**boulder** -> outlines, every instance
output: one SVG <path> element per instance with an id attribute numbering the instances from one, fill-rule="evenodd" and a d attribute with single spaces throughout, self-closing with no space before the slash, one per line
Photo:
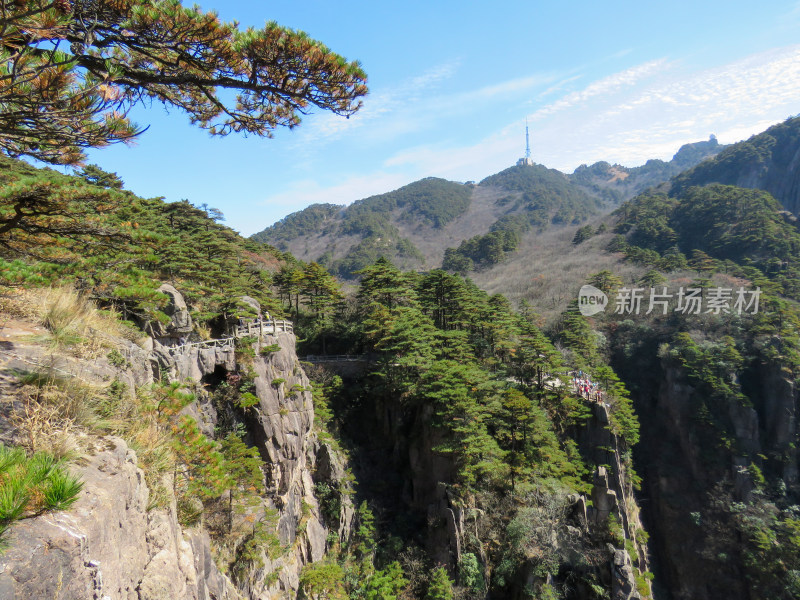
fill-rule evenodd
<path id="1" fill-rule="evenodd" d="M 611 560 L 612 586 L 612 592 L 611 596 L 612 600 L 639 600 L 641 597 L 637 591 L 631 559 L 627 551 L 623 549 L 612 549 L 613 551 Z"/>
<path id="2" fill-rule="evenodd" d="M 163 312 L 171 318 L 170 322 L 166 325 L 156 320 L 149 322 L 147 328 L 154 338 L 179 338 L 187 335 L 192 332 L 193 328 L 191 317 L 188 308 L 182 295 L 178 290 L 171 285 L 165 283 L 160 286 L 157 291 L 169 296 L 169 301 Z"/>

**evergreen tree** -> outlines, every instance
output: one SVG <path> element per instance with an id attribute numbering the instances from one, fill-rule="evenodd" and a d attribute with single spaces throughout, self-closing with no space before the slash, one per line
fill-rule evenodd
<path id="1" fill-rule="evenodd" d="M 644 286 L 652 288 L 663 284 L 666 282 L 666 278 L 656 269 L 650 269 L 638 282 Z"/>
<path id="2" fill-rule="evenodd" d="M 346 600 L 347 596 L 344 585 L 344 572 L 339 564 L 332 562 L 315 562 L 304 566 L 299 579 L 300 586 L 304 594 L 312 600 Z"/>
<path id="3" fill-rule="evenodd" d="M 232 484 L 229 493 L 229 526 L 232 530 L 233 522 L 234 504 L 239 496 L 245 506 L 253 506 L 260 503 L 259 494 L 264 493 L 264 474 L 262 470 L 263 463 L 257 448 L 253 446 L 248 447 L 239 435 L 231 431 L 221 442 L 220 449 L 225 459 L 226 470 Z"/>
<path id="4" fill-rule="evenodd" d="M 178 0 L 161 2 L 131 1 L 64 2 L 4 1 L 0 23 L 2 27 L 5 74 L 0 100 L 0 148 L 11 156 L 28 155 L 53 164 L 76 164 L 83 156 L 82 149 L 131 139 L 142 131 L 126 116 L 133 106 L 154 100 L 186 112 L 192 122 L 213 134 L 246 133 L 268 136 L 279 126 L 295 127 L 312 105 L 344 116 L 356 112 L 362 103 L 358 99 L 366 93 L 365 75 L 357 62 L 350 63 L 307 35 L 269 23 L 261 30 L 240 31 L 235 23 L 224 23 L 213 13 L 202 13 L 198 7 L 184 8 Z"/>
<path id="5" fill-rule="evenodd" d="M 629 446 L 635 445 L 639 440 L 639 424 L 634 412 L 632 402 L 624 385 L 612 368 L 606 365 L 600 365 L 593 370 L 594 379 L 600 382 L 610 399 L 612 425 L 615 433 L 622 436 Z"/>
<path id="6" fill-rule="evenodd" d="M 579 311 L 576 300 L 573 300 L 568 307 L 562 314 L 556 329 L 557 339 L 562 342 L 564 346 L 574 351 L 577 357 L 577 366 L 587 370 L 588 366 L 596 364 L 599 360 L 596 338 L 587 320 Z"/>
<path id="7" fill-rule="evenodd" d="M 534 386 L 541 391 L 545 389 L 547 376 L 554 377 L 563 369 L 560 354 L 542 332 L 535 326 L 526 320 L 519 320 L 519 333 L 517 345 L 513 349 L 511 361 L 511 372 L 521 383 L 527 386 Z"/>
<path id="8" fill-rule="evenodd" d="M 504 453 L 487 429 L 487 424 L 491 418 L 491 413 L 487 405 L 494 397 L 486 372 L 472 364 L 462 364 L 447 360 L 441 360 L 432 364 L 429 370 L 424 374 L 417 393 L 420 402 L 433 404 L 437 419 L 436 423 L 447 432 L 447 439 L 437 450 L 453 456 L 457 467 L 461 483 L 469 488 L 477 485 L 486 486 L 502 479 L 506 470 L 503 461 Z"/>
<path id="9" fill-rule="evenodd" d="M 117 190 L 108 190 L 51 172 L 37 171 L 31 168 L 3 174 L 0 179 L 0 248 L 4 254 L 14 256 L 32 256 L 41 260 L 64 262 L 73 260 L 71 249 L 81 243 L 83 254 L 90 256 L 121 243 L 130 238 L 129 234 L 112 227 L 101 216 L 112 211 L 117 203 L 126 201 L 126 197 Z"/>
<path id="10" fill-rule="evenodd" d="M 451 275 L 440 269 L 435 269 L 422 278 L 418 287 L 419 302 L 424 311 L 431 316 L 435 326 L 441 330 L 464 329 L 467 325 L 469 316 L 464 312 L 463 306 L 468 292 L 461 278 Z"/>
<path id="11" fill-rule="evenodd" d="M 315 262 L 311 262 L 303 267 L 303 277 L 300 283 L 299 291 L 305 298 L 305 302 L 318 318 L 329 315 L 334 304 L 343 298 L 337 282 L 325 269 Z"/>
<path id="12" fill-rule="evenodd" d="M 591 225 L 587 225 L 578 229 L 572 241 L 573 244 L 579 244 L 591 238 L 595 233 L 594 229 Z"/>
<path id="13" fill-rule="evenodd" d="M 420 376 L 429 366 L 438 354 L 438 332 L 427 317 L 416 308 L 405 306 L 389 309 L 376 301 L 363 323 L 365 333 L 372 349 L 380 353 L 379 370 L 377 374 L 383 378 L 386 391 L 394 395 L 412 395 L 414 387 Z"/>
<path id="14" fill-rule="evenodd" d="M 503 393 L 502 402 L 503 414 L 502 419 L 505 426 L 502 431 L 502 435 L 507 451 L 506 461 L 509 466 L 510 481 L 512 493 L 516 490 L 517 481 L 526 479 L 530 473 L 530 465 L 528 461 L 528 449 L 530 434 L 532 403 L 521 391 L 513 389 L 508 389 Z"/>
<path id="15" fill-rule="evenodd" d="M 366 600 L 396 600 L 408 582 L 404 577 L 403 570 L 399 563 L 395 561 L 389 564 L 385 569 L 377 571 L 367 580 L 365 588 L 365 596 Z"/>
<path id="16" fill-rule="evenodd" d="M 452 583 L 444 567 L 438 567 L 432 571 L 427 593 L 426 600 L 453 600 L 453 594 Z"/>
<path id="17" fill-rule="evenodd" d="M 711 256 L 699 249 L 692 250 L 692 257 L 689 261 L 689 266 L 700 274 L 706 274 L 715 271 L 717 268 L 717 263 Z"/>
<path id="18" fill-rule="evenodd" d="M 356 272 L 362 277 L 358 293 L 358 297 L 363 306 L 367 307 L 373 302 L 377 302 L 390 309 L 400 305 L 416 304 L 416 294 L 408 284 L 408 278 L 387 259 L 381 256 L 374 264 Z"/>
<path id="19" fill-rule="evenodd" d="M 75 173 L 89 183 L 101 187 L 105 188 L 122 189 L 124 185 L 123 181 L 119 178 L 117 174 L 105 171 L 95 164 L 86 164 L 80 171 Z"/>
<path id="20" fill-rule="evenodd" d="M 289 263 L 281 266 L 280 271 L 274 276 L 274 282 L 277 286 L 281 295 L 286 297 L 290 308 L 292 307 L 292 295 L 294 295 L 295 301 L 294 305 L 295 311 L 295 320 L 299 319 L 299 301 L 304 278 L 304 272 L 298 265 Z"/>
<path id="21" fill-rule="evenodd" d="M 484 310 L 480 313 L 482 335 L 488 344 L 491 356 L 502 362 L 506 362 L 510 357 L 515 345 L 515 338 L 518 333 L 517 320 L 514 316 L 510 302 L 503 296 L 498 293 L 489 298 Z"/>
<path id="22" fill-rule="evenodd" d="M 588 280 L 588 283 L 599 289 L 609 296 L 613 296 L 623 283 L 619 277 L 609 270 L 603 270 L 590 276 Z"/>

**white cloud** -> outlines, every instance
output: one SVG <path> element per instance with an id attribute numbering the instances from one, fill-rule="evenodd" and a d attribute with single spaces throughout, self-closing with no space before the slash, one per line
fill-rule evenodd
<path id="1" fill-rule="evenodd" d="M 538 94 L 537 98 L 540 100 L 545 98 L 562 90 L 569 84 L 582 78 L 582 75 L 576 75 L 561 80 L 546 89 L 542 92 Z"/>
<path id="2" fill-rule="evenodd" d="M 258 204 L 269 206 L 272 212 L 286 214 L 303 209 L 311 204 L 319 203 L 348 204 L 355 200 L 387 192 L 413 181 L 403 174 L 378 172 L 378 173 L 347 177 L 342 181 L 329 185 L 324 185 L 317 182 L 308 180 L 295 183 L 286 190 L 273 195 Z"/>
<path id="3" fill-rule="evenodd" d="M 514 155 L 515 149 L 519 153 L 520 141 L 519 126 L 516 126 L 515 136 L 506 130 L 488 137 L 475 144 L 456 148 L 441 146 L 424 145 L 400 151 L 386 160 L 385 167 L 403 167 L 419 175 L 419 177 L 434 176 L 463 181 L 480 179 L 510 166 L 509 157 Z"/>
<path id="4" fill-rule="evenodd" d="M 296 148 L 308 148 L 310 143 L 322 144 L 335 140 L 358 129 L 362 130 L 366 127 L 374 127 L 376 121 L 386 121 L 387 116 L 400 110 L 410 102 L 412 103 L 427 94 L 441 82 L 451 77 L 458 67 L 456 62 L 448 62 L 432 68 L 420 75 L 403 82 L 397 86 L 369 94 L 363 101 L 363 107 L 349 119 L 327 112 L 313 116 L 313 126 L 301 132 L 295 141 Z M 391 129 L 404 132 L 408 127 L 396 126 Z"/>
<path id="5" fill-rule="evenodd" d="M 329 114 L 315 116 L 314 123 L 296 138 L 296 148 L 306 152 L 311 148 L 319 148 L 329 143 L 356 138 L 361 146 L 388 144 L 407 134 L 427 131 L 447 120 L 453 120 L 474 115 L 477 111 L 491 107 L 505 106 L 517 99 L 524 99 L 525 95 L 538 87 L 552 83 L 556 79 L 554 74 L 532 74 L 462 91 L 445 91 L 437 93 L 438 85 L 455 74 L 458 64 L 447 63 L 431 69 L 422 75 L 411 79 L 393 88 L 379 91 L 365 99 L 363 108 L 348 120 Z"/>
<path id="6" fill-rule="evenodd" d="M 669 159 L 685 142 L 704 140 L 714 132 L 722 143 L 733 143 L 763 130 L 800 109 L 795 99 L 800 98 L 800 45 L 759 54 L 724 66 L 688 74 L 680 72 L 679 63 L 662 59 L 645 63 L 599 80 L 544 107 L 529 117 L 539 119 L 531 133 L 534 160 L 569 172 L 580 164 L 604 160 L 634 166 L 653 158 Z M 522 153 L 521 125 L 515 122 L 475 143 L 462 146 L 427 144 L 398 150 L 384 162 L 387 168 L 402 167 L 424 176 L 432 175 L 462 180 L 478 179 L 511 165 Z M 572 78 L 555 84 L 561 87 Z"/>
<path id="7" fill-rule="evenodd" d="M 603 160 L 630 165 L 641 164 L 649 158 L 668 159 L 684 142 L 708 138 L 709 133 L 716 133 L 721 142 L 728 143 L 742 139 L 800 110 L 800 46 L 791 46 L 757 54 L 723 66 L 687 73 L 680 62 L 654 61 L 606 78 L 534 112 L 536 119 L 534 157 L 537 161 L 565 170 L 571 170 L 579 164 Z"/>
<path id="8" fill-rule="evenodd" d="M 531 121 L 538 121 L 577 105 L 584 104 L 589 100 L 598 96 L 603 96 L 620 91 L 620 89 L 632 86 L 642 79 L 651 75 L 661 69 L 665 68 L 667 63 L 665 59 L 661 59 L 642 64 L 604 78 L 592 83 L 582 90 L 571 93 L 554 103 L 540 109 L 530 116 Z"/>

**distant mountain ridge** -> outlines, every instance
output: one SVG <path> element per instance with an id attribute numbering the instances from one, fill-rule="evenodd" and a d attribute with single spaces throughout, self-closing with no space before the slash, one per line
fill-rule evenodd
<path id="1" fill-rule="evenodd" d="M 251 237 L 255 240 L 271 244 L 306 261 L 317 261 L 333 273 L 345 278 L 384 255 L 402 268 L 437 268 L 450 257 L 451 268 L 464 271 L 487 266 L 503 260 L 506 254 L 513 252 L 522 237 L 551 227 L 582 223 L 591 217 L 607 212 L 648 187 L 667 181 L 676 174 L 719 152 L 722 147 L 713 136 L 709 141 L 683 145 L 670 162 L 652 160 L 639 167 L 631 168 L 602 162 L 580 167 L 571 175 L 539 165 L 516 165 L 484 179 L 478 184 L 464 184 L 433 177 L 414 182 L 393 191 L 359 200 L 348 206 L 314 204 L 285 218 Z"/>
<path id="2" fill-rule="evenodd" d="M 671 195 L 680 194 L 689 187 L 717 183 L 767 191 L 781 203 L 786 210 L 800 216 L 800 117 L 793 117 L 746 140 L 727 147 L 711 160 L 702 163 L 676 177 L 672 185 Z"/>
<path id="3" fill-rule="evenodd" d="M 716 155 L 727 147 L 720 144 L 715 136 L 711 135 L 709 140 L 686 144 L 682 146 L 669 162 L 658 159 L 650 159 L 643 165 L 636 167 L 625 167 L 621 165 L 611 165 L 606 162 L 597 162 L 590 166 L 580 165 L 569 178 L 588 191 L 597 195 L 607 201 L 618 204 L 637 195 L 646 189 L 660 184 Z"/>

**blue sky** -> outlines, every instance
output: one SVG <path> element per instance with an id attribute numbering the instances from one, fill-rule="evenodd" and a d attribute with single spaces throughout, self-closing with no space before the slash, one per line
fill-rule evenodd
<path id="1" fill-rule="evenodd" d="M 635 167 L 649 158 L 669 159 L 683 143 L 705 139 L 714 132 L 723 144 L 738 141 L 800 111 L 800 1 L 674 1 L 667 3 L 571 0 L 566 2 L 510 1 L 497 3 L 436 1 L 375 2 L 350 1 L 258 2 L 203 0 L 200 5 L 244 26 L 261 26 L 267 19 L 305 31 L 349 59 L 360 60 L 369 77 L 370 93 L 361 112 L 347 120 L 317 110 L 293 131 L 278 131 L 273 139 L 232 137 L 216 139 L 190 125 L 181 111 L 166 112 L 159 106 L 137 109 L 133 119 L 150 127 L 133 146 L 119 145 L 91 152 L 88 160 L 120 175 L 128 188 L 143 196 L 204 203 L 224 211 L 229 225 L 247 236 L 314 202 L 344 203 L 395 188 L 429 175 L 460 181 L 478 180 L 512 165 L 524 152 L 525 118 L 529 120 L 533 160 L 570 173 L 577 165 L 603 160 Z"/>

